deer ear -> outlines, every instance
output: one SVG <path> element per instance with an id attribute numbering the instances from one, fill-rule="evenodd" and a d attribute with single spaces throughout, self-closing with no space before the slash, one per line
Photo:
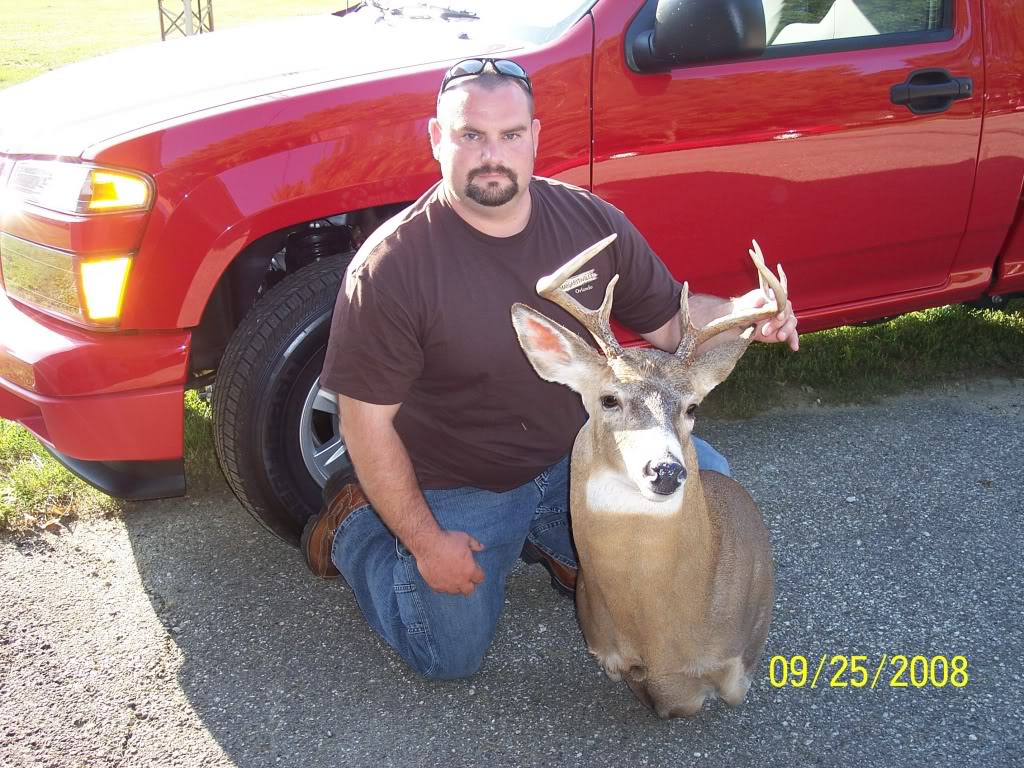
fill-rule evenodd
<path id="1" fill-rule="evenodd" d="M 604 365 L 604 358 L 577 335 L 533 309 L 517 302 L 512 308 L 512 320 L 521 346 L 531 364 L 540 377 L 548 381 L 564 384 L 580 393 L 585 382 L 598 374 Z"/>
<path id="2" fill-rule="evenodd" d="M 730 375 L 736 364 L 748 347 L 752 337 L 752 329 L 748 329 L 742 337 L 718 345 L 696 357 L 689 365 L 689 373 L 694 393 L 703 398 Z"/>

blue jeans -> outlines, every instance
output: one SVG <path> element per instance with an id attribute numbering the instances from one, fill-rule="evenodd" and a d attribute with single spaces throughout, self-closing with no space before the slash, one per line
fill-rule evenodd
<path id="1" fill-rule="evenodd" d="M 389 643 L 414 670 L 427 677 L 441 680 L 474 675 L 493 639 L 504 602 L 505 580 L 517 561 L 527 539 L 555 559 L 575 569 L 576 563 L 570 535 L 568 512 L 568 456 L 531 481 L 515 489 L 499 493 L 470 487 L 424 491 L 425 499 L 442 529 L 467 531 L 485 547 L 474 555 L 486 578 L 469 597 L 436 592 L 422 580 L 415 559 L 384 525 L 370 505 L 354 509 L 340 526 L 332 546 L 332 560 L 344 576 L 370 626 Z M 706 442 L 693 438 L 700 467 L 729 474 L 728 462 Z"/>

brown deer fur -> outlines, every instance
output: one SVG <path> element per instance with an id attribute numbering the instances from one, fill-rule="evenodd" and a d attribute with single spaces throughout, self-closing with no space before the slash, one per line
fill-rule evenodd
<path id="1" fill-rule="evenodd" d="M 524 305 L 516 304 L 511 312 L 521 345 L 541 378 L 566 384 L 581 394 L 590 417 L 575 440 L 571 461 L 570 511 L 579 567 L 576 598 L 579 618 L 589 648 L 612 680 L 625 680 L 637 697 L 662 718 L 697 714 L 710 693 L 735 706 L 743 701 L 764 648 L 773 610 L 773 567 L 769 535 L 755 502 L 737 482 L 716 472 L 699 471 L 692 441 L 693 410 L 711 389 L 726 378 L 747 347 L 754 323 L 777 314 L 786 301 L 786 278 L 780 267 L 781 284 L 765 266 L 756 242 L 750 253 L 764 282 L 772 288 L 775 300 L 754 311 L 732 314 L 698 330 L 690 323 L 685 285 L 680 307 L 681 341 L 675 355 L 652 349 L 621 349 L 608 327 L 614 278 L 598 311 L 585 310 L 560 285 L 615 237 L 595 245 L 537 284 L 539 293 L 567 309 L 587 327 L 605 354 L 600 355 L 573 333 Z M 747 328 L 741 336 L 705 350 L 700 346 L 713 336 L 733 328 Z"/>

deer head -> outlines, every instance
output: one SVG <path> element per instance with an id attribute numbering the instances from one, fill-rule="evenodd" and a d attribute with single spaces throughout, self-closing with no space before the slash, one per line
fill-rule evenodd
<path id="1" fill-rule="evenodd" d="M 727 378 L 749 344 L 756 324 L 777 314 L 787 301 L 787 281 L 780 264 L 778 280 L 766 267 L 756 240 L 749 252 L 759 274 L 761 288 L 770 287 L 769 303 L 755 310 L 739 312 L 717 319 L 699 330 L 691 324 L 688 307 L 688 283 L 682 286 L 679 317 L 681 340 L 674 354 L 655 349 L 621 348 L 608 325 L 617 275 L 609 282 L 602 304 L 596 311 L 583 307 L 560 286 L 615 238 L 614 234 L 585 250 L 554 273 L 537 281 L 538 294 L 558 304 L 588 329 L 604 355 L 600 354 L 576 334 L 520 302 L 512 306 L 512 318 L 519 342 L 536 372 L 545 380 L 565 384 L 580 394 L 590 418 L 588 427 L 594 444 L 592 472 L 604 469 L 632 483 L 647 500 L 657 502 L 677 498 L 689 473 L 698 469 L 690 441 L 696 409 L 710 391 Z M 733 328 L 746 328 L 742 335 L 703 352 L 699 348 L 706 340 Z"/>

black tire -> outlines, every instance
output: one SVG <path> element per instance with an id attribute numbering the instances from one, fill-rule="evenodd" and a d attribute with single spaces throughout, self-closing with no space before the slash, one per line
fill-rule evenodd
<path id="1" fill-rule="evenodd" d="M 213 393 L 214 432 L 216 452 L 227 482 L 245 509 L 274 534 L 294 546 L 298 546 L 304 523 L 321 508 L 322 488 L 302 459 L 299 427 L 306 398 L 321 372 L 333 311 L 344 270 L 352 255 L 347 254 L 326 258 L 284 279 L 253 308 L 233 335 L 218 368 Z"/>

